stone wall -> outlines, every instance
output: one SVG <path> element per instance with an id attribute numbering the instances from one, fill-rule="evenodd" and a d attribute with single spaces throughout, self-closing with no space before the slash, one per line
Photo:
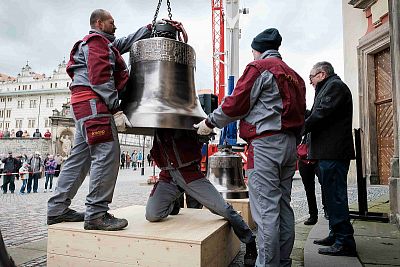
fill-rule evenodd
<path id="1" fill-rule="evenodd" d="M 25 154 L 29 156 L 35 152 L 35 151 L 39 151 L 43 156 L 47 153 L 53 153 L 51 143 L 51 139 L 37 138 L 8 138 L 4 139 L 0 139 L 0 154 L 6 154 L 10 151 L 13 152 L 14 156 L 21 154 L 21 155 Z"/>

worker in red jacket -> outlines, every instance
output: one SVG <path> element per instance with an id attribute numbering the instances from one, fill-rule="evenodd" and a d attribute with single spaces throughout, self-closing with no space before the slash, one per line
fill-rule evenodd
<path id="1" fill-rule="evenodd" d="M 210 211 L 223 217 L 229 221 L 235 233 L 242 242 L 246 244 L 246 253 L 244 258 L 246 265 L 254 266 L 257 255 L 255 237 L 252 232 L 242 218 L 233 208 L 230 204 L 225 201 L 221 195 L 201 171 L 200 163 L 202 157 L 201 150 L 203 145 L 195 131 L 187 130 L 165 129 L 156 129 L 154 139 L 153 146 L 150 152 L 156 164 L 161 170 L 159 176 L 159 180 L 154 186 L 147 203 L 146 208 L 146 219 L 152 222 L 160 221 L 170 215 L 176 215 L 179 211 L 179 203 L 176 203 L 180 196 L 185 192 L 209 209 Z"/>
<path id="2" fill-rule="evenodd" d="M 136 41 L 150 36 L 152 26 L 144 26 L 134 33 L 125 37 L 116 39 L 114 34 L 116 29 L 113 18 L 109 12 L 100 8 L 92 12 L 90 19 L 91 30 L 84 38 L 76 43 L 72 49 L 66 71 L 72 80 L 70 87 L 72 112 L 75 120 L 75 144 L 60 174 L 54 196 L 48 200 L 48 225 L 66 221 L 85 221 L 84 228 L 88 230 L 119 230 L 125 228 L 128 224 L 127 220 L 116 218 L 107 212 L 112 199 L 119 168 L 119 162 L 120 148 L 117 131 L 124 131 L 126 126 L 129 122 L 119 107 L 119 97 L 129 78 L 128 69 L 121 55 L 129 51 L 132 44 Z M 90 168 L 90 176 L 89 193 L 86 199 L 86 210 L 85 215 L 68 208 L 87 174 Z"/>
<path id="3" fill-rule="evenodd" d="M 251 45 L 254 61 L 248 64 L 231 95 L 226 97 L 220 106 L 215 110 L 204 120 L 195 126 L 198 130 L 198 134 L 205 135 L 209 134 L 214 127 L 222 128 L 232 121 L 240 120 L 240 137 L 248 142 L 248 162 L 247 171 L 249 184 L 249 195 L 251 212 L 254 220 L 258 227 L 257 238 L 259 248 L 256 266 L 291 266 L 290 256 L 294 241 L 294 214 L 290 205 L 292 181 L 296 166 L 296 141 L 300 139 L 300 133 L 304 123 L 304 116 L 306 108 L 305 95 L 306 90 L 304 81 L 297 73 L 284 62 L 278 50 L 281 44 L 282 38 L 278 30 L 270 27 L 257 35 L 253 40 Z"/>

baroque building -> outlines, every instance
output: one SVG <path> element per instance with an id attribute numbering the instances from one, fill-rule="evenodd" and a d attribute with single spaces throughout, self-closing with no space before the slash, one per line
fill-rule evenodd
<path id="1" fill-rule="evenodd" d="M 17 131 L 18 129 L 27 130 L 31 137 L 36 128 L 43 134 L 47 129 L 51 130 L 51 122 L 49 118 L 53 114 L 53 110 L 62 110 L 62 105 L 70 101 L 70 92 L 68 88 L 71 81 L 70 77 L 66 74 L 66 63 L 64 59 L 54 71 L 52 75 L 48 77 L 44 74 L 40 74 L 33 71 L 31 67 L 28 63 L 22 68 L 20 73 L 15 78 L 4 74 L 0 74 L 0 131 L 7 129 Z"/>

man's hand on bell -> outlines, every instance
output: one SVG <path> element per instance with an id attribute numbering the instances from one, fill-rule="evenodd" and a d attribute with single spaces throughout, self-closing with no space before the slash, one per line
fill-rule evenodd
<path id="1" fill-rule="evenodd" d="M 196 130 L 197 128 L 197 134 L 202 135 L 210 135 L 213 131 L 213 129 L 207 126 L 206 121 L 206 119 L 205 119 L 200 122 L 201 123 L 195 124 L 193 126 Z"/>

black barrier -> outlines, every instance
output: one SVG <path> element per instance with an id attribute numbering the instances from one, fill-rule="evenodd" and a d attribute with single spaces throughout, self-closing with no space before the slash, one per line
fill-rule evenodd
<path id="1" fill-rule="evenodd" d="M 355 219 L 366 220 L 387 222 L 389 221 L 388 216 L 386 213 L 368 212 L 367 187 L 366 179 L 363 174 L 362 155 L 361 129 L 354 129 L 355 150 L 356 154 L 356 161 L 357 179 L 358 201 L 358 211 L 350 211 L 350 218 Z"/>

